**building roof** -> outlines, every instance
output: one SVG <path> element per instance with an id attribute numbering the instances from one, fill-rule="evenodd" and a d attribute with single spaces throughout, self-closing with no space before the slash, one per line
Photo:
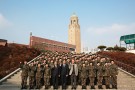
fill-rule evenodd
<path id="1" fill-rule="evenodd" d="M 120 41 L 124 41 L 126 44 L 130 44 L 135 43 L 135 34 L 131 34 L 129 35 L 125 35 L 120 37 Z"/>
<path id="2" fill-rule="evenodd" d="M 70 47 L 74 47 L 75 48 L 77 46 L 70 44 L 66 43 L 53 40 L 48 39 L 35 36 L 32 36 L 32 40 L 35 39 L 37 39 L 41 41 L 39 42 L 51 44 L 55 44 L 56 45 L 57 44 L 58 45 Z"/>
<path id="3" fill-rule="evenodd" d="M 0 39 L 0 42 L 6 42 L 8 41 L 4 39 Z"/>

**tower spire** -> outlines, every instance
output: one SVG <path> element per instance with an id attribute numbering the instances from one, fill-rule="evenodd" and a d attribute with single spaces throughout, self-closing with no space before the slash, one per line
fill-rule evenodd
<path id="1" fill-rule="evenodd" d="M 73 11 L 73 15 L 76 15 L 75 11 L 74 13 Z"/>
<path id="2" fill-rule="evenodd" d="M 76 13 L 74 11 L 71 17 L 77 17 Z"/>

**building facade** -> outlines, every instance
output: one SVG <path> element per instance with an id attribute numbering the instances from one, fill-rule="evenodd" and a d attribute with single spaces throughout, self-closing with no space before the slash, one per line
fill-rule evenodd
<path id="1" fill-rule="evenodd" d="M 74 52 L 78 53 L 81 53 L 81 37 L 80 33 L 81 35 L 79 21 L 77 15 L 73 14 L 70 18 L 70 22 L 68 32 L 68 43 L 76 46 L 76 51 Z"/>
<path id="2" fill-rule="evenodd" d="M 39 37 L 34 36 L 33 37 L 31 33 L 30 38 L 30 42 L 29 47 L 34 47 L 39 49 L 52 51 L 65 52 L 74 52 L 76 47 L 74 46 L 76 45 L 73 45 L 61 42 L 47 39 Z"/>

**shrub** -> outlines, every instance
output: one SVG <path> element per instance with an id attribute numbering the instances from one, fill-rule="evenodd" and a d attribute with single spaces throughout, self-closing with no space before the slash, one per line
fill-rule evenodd
<path id="1" fill-rule="evenodd" d="M 107 47 L 103 45 L 101 45 L 97 47 L 99 48 L 97 49 L 100 49 L 100 51 L 105 51 L 103 50 Z"/>
<path id="2" fill-rule="evenodd" d="M 0 67 L 1 65 L 0 70 L 0 78 L 1 78 L 13 71 L 19 67 L 19 64 L 17 63 L 22 62 L 26 60 L 29 61 L 34 58 L 41 53 L 40 52 L 40 51 L 37 50 L 33 48 L 28 48 L 25 46 L 20 46 L 13 44 L 14 45 L 10 45 L 10 47 L 8 47 L 0 46 Z"/>

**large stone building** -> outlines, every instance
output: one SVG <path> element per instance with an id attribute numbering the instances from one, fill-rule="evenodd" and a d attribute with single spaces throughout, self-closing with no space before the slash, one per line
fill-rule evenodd
<path id="1" fill-rule="evenodd" d="M 74 46 L 76 45 L 73 45 L 61 42 L 52 40 L 39 37 L 35 36 L 32 36 L 32 33 L 30 36 L 30 42 L 29 47 L 33 47 L 43 50 L 55 51 L 62 52 L 74 52 L 76 47 Z"/>
<path id="2" fill-rule="evenodd" d="M 80 30 L 80 26 L 78 22 L 79 22 L 77 15 L 73 14 L 70 19 L 70 21 L 68 33 L 68 43 L 76 46 L 76 53 L 81 53 L 81 39 Z"/>

